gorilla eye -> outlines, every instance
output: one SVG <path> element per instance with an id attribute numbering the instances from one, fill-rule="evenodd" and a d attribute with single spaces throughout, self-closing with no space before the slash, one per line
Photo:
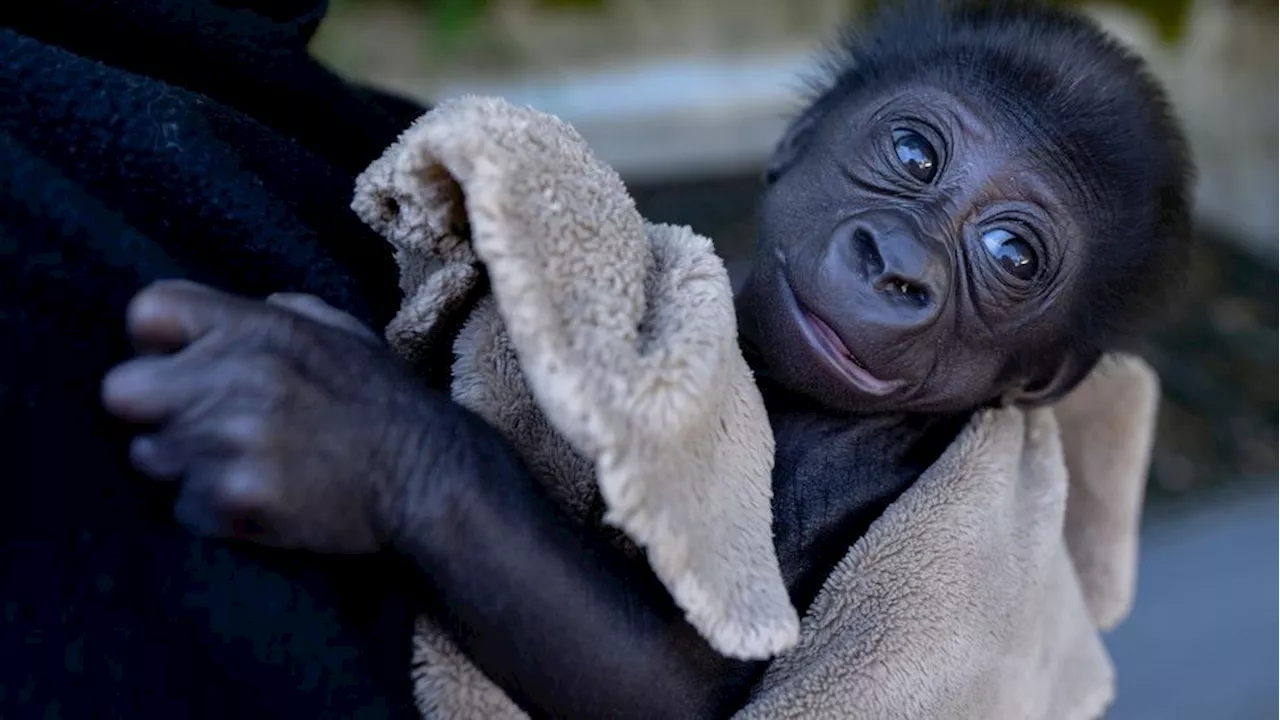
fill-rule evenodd
<path id="1" fill-rule="evenodd" d="M 894 130 L 893 136 L 896 155 L 911 176 L 923 183 L 930 183 L 936 175 L 937 157 L 936 151 L 930 143 L 918 133 L 907 130 Z"/>
<path id="2" fill-rule="evenodd" d="M 998 229 L 989 231 L 983 235 L 982 240 L 988 251 L 1000 264 L 1004 270 L 1021 280 L 1028 281 L 1035 276 L 1037 269 L 1037 260 L 1031 245 L 1016 235 L 1005 230 Z"/>

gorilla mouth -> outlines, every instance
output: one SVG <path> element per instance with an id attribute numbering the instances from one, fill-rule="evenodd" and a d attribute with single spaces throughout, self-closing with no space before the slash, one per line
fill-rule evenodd
<path id="1" fill-rule="evenodd" d="M 818 354 L 850 385 L 870 395 L 883 396 L 897 390 L 905 383 L 901 380 L 883 380 L 875 376 L 859 362 L 834 330 L 823 320 L 803 306 L 784 275 L 781 282 L 790 300 L 789 304 L 806 342 Z"/>
<path id="2" fill-rule="evenodd" d="M 847 385 L 868 395 L 885 396 L 906 385 L 906 380 L 882 380 L 873 374 L 858 361 L 838 334 L 822 319 L 805 307 L 789 281 L 786 270 L 788 264 L 786 256 L 779 250 L 774 253 L 779 266 L 776 276 L 777 287 L 783 303 L 791 315 L 795 328 L 799 330 L 805 345 L 816 355 Z"/>
<path id="3" fill-rule="evenodd" d="M 901 387 L 902 381 L 886 381 L 875 376 L 858 361 L 832 328 L 819 317 L 800 305 L 800 316 L 803 323 L 806 337 L 816 348 L 820 349 L 830 362 L 846 376 L 854 386 L 870 394 L 885 395 Z"/>

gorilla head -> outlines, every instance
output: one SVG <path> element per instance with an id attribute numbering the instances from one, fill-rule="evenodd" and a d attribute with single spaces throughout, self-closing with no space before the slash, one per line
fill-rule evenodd
<path id="1" fill-rule="evenodd" d="M 760 213 L 759 255 L 742 299 L 744 330 L 775 380 L 828 406 L 849 411 L 952 412 L 1001 401 L 1036 403 L 1057 399 L 1086 376 L 1102 353 L 1137 333 L 1165 301 L 1185 263 L 1190 240 L 1188 152 L 1162 92 L 1134 57 L 1080 16 L 1029 3 L 938 3 L 899 3 L 844 39 L 810 107 L 795 121 L 769 163 Z"/>

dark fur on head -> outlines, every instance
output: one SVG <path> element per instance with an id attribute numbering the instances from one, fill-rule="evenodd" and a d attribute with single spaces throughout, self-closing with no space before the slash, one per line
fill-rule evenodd
<path id="1" fill-rule="evenodd" d="M 1045 160 L 1064 165 L 1086 208 L 1092 232 L 1106 247 L 1087 254 L 1091 263 L 1081 277 L 1087 283 L 1069 346 L 1081 362 L 1076 374 L 1086 374 L 1097 355 L 1145 331 L 1169 307 L 1185 273 L 1191 243 L 1190 190 L 1194 173 L 1184 138 L 1161 87 L 1151 78 L 1142 61 L 1081 14 L 1042 3 L 1014 0 L 976 1 L 910 0 L 883 5 L 839 40 L 814 87 L 812 111 L 796 122 L 807 127 L 840 102 L 863 93 L 913 81 L 929 82 L 991 105 L 1029 132 L 1051 140 L 1062 154 Z M 790 142 L 804 143 L 805 130 L 797 127 Z"/>

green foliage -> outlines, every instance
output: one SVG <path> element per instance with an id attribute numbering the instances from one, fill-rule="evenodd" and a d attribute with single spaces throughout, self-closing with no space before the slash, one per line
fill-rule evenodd
<path id="1" fill-rule="evenodd" d="M 1181 38 L 1185 29 L 1192 0 L 1108 0 L 1113 4 L 1139 12 L 1152 22 L 1161 40 L 1168 43 L 1176 42 Z"/>
<path id="2" fill-rule="evenodd" d="M 1161 40 L 1170 43 L 1178 41 L 1182 36 L 1187 23 L 1192 0 L 1051 0 L 1059 4 L 1079 6 L 1089 4 L 1107 4 L 1132 10 L 1142 15 L 1152 22 Z M 892 0 L 851 0 L 860 12 L 871 12 L 876 7 Z M 1258 2 L 1259 6 L 1264 6 L 1266 2 Z"/>
<path id="3" fill-rule="evenodd" d="M 420 0 L 425 6 L 428 25 L 428 38 L 430 48 L 437 54 L 443 56 L 453 51 L 477 25 L 490 7 L 492 0 Z M 582 9 L 602 6 L 606 0 L 535 0 L 535 5 L 552 9 Z"/>
<path id="4" fill-rule="evenodd" d="M 425 6 L 430 47 L 437 53 L 444 55 L 455 49 L 480 22 L 493 0 L 416 0 Z M 1180 39 L 1185 29 L 1192 0 L 1104 0 L 1109 3 L 1135 11 L 1150 19 L 1162 41 L 1172 43 Z M 535 0 L 535 4 L 550 9 L 588 9 L 602 6 L 608 0 Z M 851 0 L 863 12 L 886 0 Z M 1089 0 L 1054 0 L 1067 4 L 1080 5 Z M 1259 7 L 1268 7 L 1266 0 L 1258 0 Z M 786 0 L 766 0 L 773 2 L 786 2 Z"/>
<path id="5" fill-rule="evenodd" d="M 567 9 L 576 9 L 597 8 L 605 5 L 605 0 L 539 0 L 537 4 L 550 8 Z"/>
<path id="6" fill-rule="evenodd" d="M 490 0 L 426 0 L 426 10 L 428 48 L 439 57 L 447 56 L 457 47 L 483 16 Z"/>

